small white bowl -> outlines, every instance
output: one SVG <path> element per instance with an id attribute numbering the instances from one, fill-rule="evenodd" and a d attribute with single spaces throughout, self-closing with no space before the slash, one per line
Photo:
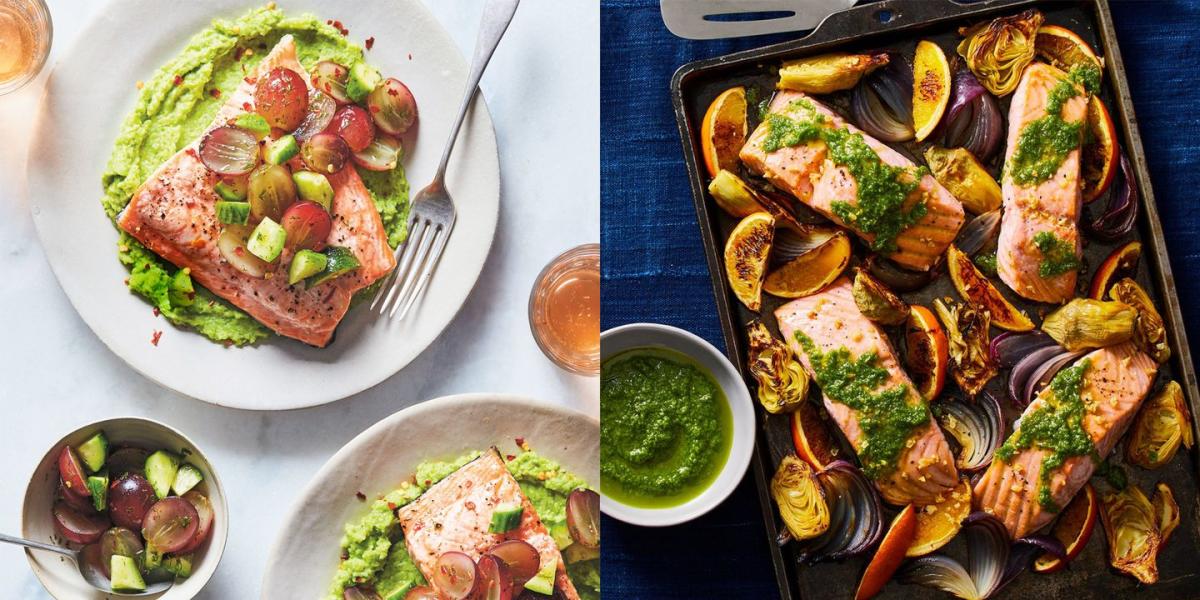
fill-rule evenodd
<path id="1" fill-rule="evenodd" d="M 213 506 L 214 522 L 210 539 L 195 553 L 193 574 L 188 578 L 180 580 L 165 592 L 149 597 L 165 600 L 187 600 L 195 597 L 214 574 L 224 550 L 228 533 L 228 508 L 222 486 L 215 471 L 199 448 L 183 434 L 160 422 L 136 417 L 120 417 L 88 424 L 69 433 L 51 446 L 33 472 L 25 493 L 22 509 L 22 536 L 31 540 L 59 544 L 65 543 L 56 530 L 52 513 L 59 482 L 57 458 L 64 445 L 77 446 L 99 431 L 104 431 L 111 445 L 132 444 L 151 450 L 163 449 L 186 454 L 185 460 L 198 468 L 205 478 L 197 488 L 206 494 Z M 35 550 L 27 550 L 26 554 L 32 569 L 48 592 L 58 600 L 109 600 L 111 595 L 94 589 L 83 580 L 75 564 L 65 557 Z"/>
<path id="2" fill-rule="evenodd" d="M 739 372 L 723 353 L 703 339 L 687 331 L 667 325 L 648 323 L 636 323 L 609 329 L 601 334 L 601 362 L 620 353 L 641 348 L 661 348 L 675 351 L 692 359 L 710 373 L 722 389 L 732 414 L 732 440 L 730 453 L 722 470 L 709 487 L 694 498 L 677 506 L 658 508 L 634 507 L 609 498 L 601 492 L 601 508 L 604 513 L 621 521 L 642 526 L 668 526 L 690 521 L 710 511 L 727 498 L 738 485 L 746 472 L 753 453 L 756 431 L 754 405 L 746 384 Z"/>

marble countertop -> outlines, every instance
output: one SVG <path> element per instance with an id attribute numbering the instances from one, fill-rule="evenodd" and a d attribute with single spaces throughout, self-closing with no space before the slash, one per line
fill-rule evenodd
<path id="1" fill-rule="evenodd" d="M 504 392 L 525 394 L 599 416 L 598 380 L 569 374 L 545 360 L 530 335 L 525 307 L 532 282 L 544 264 L 566 248 L 599 239 L 599 7 L 590 1 L 525 0 L 483 78 L 482 88 L 495 121 L 502 175 L 501 210 L 495 242 L 478 284 L 455 321 L 417 360 L 382 384 L 359 395 L 318 408 L 267 414 L 225 409 L 183 397 L 141 377 L 107 349 L 75 313 L 50 270 L 36 235 L 25 196 L 25 156 L 46 72 L 22 90 L 0 98 L 0 248 L 4 276 L 0 278 L 0 327 L 6 342 L 0 352 L 0 441 L 5 467 L 0 472 L 0 531 L 19 534 L 21 499 L 29 476 L 39 459 L 60 436 L 86 423 L 114 416 L 143 416 L 164 421 L 192 437 L 217 467 L 227 492 L 231 513 L 230 538 L 218 572 L 198 598 L 257 598 L 268 552 L 294 496 L 333 453 L 360 432 L 393 412 L 427 399 L 462 392 Z M 48 598 L 17 547 L 0 546 L 0 598 Z M 466 55 L 471 53 L 482 2 L 459 0 L 426 2 Z M 49 65 L 104 3 L 87 0 L 48 0 L 54 20 L 55 46 Z"/>

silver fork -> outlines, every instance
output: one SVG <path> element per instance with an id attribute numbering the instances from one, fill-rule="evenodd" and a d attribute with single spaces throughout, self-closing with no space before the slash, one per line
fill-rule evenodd
<path id="1" fill-rule="evenodd" d="M 456 210 L 452 199 L 445 186 L 445 176 L 449 159 L 466 114 L 477 91 L 482 74 L 516 10 L 519 0 L 489 0 L 484 9 L 465 95 L 433 181 L 418 193 L 412 203 L 407 238 L 396 250 L 398 265 L 379 290 L 369 308 L 391 318 L 399 311 L 399 320 L 403 319 L 430 280 L 456 221 Z"/>

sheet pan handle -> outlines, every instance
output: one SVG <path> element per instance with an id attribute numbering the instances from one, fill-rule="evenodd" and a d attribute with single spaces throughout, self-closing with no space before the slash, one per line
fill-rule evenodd
<path id="1" fill-rule="evenodd" d="M 958 19 L 1001 6 L 1027 4 L 1031 0 L 996 0 L 976 2 L 957 2 L 953 0 L 883 0 L 834 13 L 825 18 L 813 31 L 803 38 L 806 45 L 844 40 L 848 36 L 868 35 L 903 29 L 908 26 L 925 25 L 939 21 Z"/>

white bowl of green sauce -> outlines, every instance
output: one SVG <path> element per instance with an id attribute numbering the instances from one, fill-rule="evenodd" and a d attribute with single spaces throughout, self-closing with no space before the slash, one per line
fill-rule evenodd
<path id="1" fill-rule="evenodd" d="M 606 330 L 601 336 L 601 509 L 605 514 L 628 523 L 645 526 L 668 526 L 690 521 L 712 510 L 730 495 L 745 474 L 753 452 L 756 428 L 753 402 L 741 374 L 720 350 L 688 331 L 661 324 L 637 323 Z"/>

